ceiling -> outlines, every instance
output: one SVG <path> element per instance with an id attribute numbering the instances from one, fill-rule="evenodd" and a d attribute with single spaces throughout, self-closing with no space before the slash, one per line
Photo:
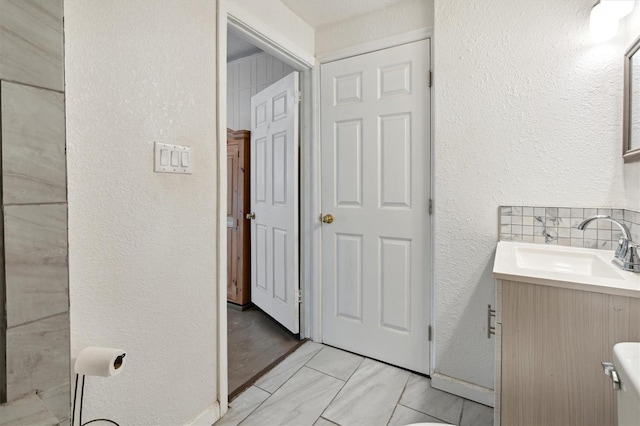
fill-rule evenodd
<path id="1" fill-rule="evenodd" d="M 384 8 L 388 6 L 404 0 L 281 0 L 287 7 L 299 16 L 313 28 L 317 28 L 330 23 L 339 21 L 359 15 Z"/>
<path id="2" fill-rule="evenodd" d="M 331 23 L 340 21 L 390 6 L 404 0 L 281 0 L 285 5 L 302 19 L 315 29 Z M 262 51 L 254 46 L 229 29 L 227 41 L 227 63 Z"/>
<path id="3" fill-rule="evenodd" d="M 227 36 L 227 62 L 228 62 L 261 52 L 261 50 L 243 39 L 234 33 L 233 31 L 229 30 Z"/>

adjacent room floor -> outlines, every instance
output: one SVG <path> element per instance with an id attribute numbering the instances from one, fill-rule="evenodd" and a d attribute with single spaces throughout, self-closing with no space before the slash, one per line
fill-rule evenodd
<path id="1" fill-rule="evenodd" d="M 259 309 L 252 307 L 244 311 L 227 308 L 228 332 L 228 354 L 229 392 L 231 398 L 252 384 L 260 374 L 294 350 L 301 343 L 298 337 L 292 334 Z"/>
<path id="2" fill-rule="evenodd" d="M 429 379 L 411 372 L 314 342 L 308 341 L 231 402 L 229 412 L 215 425 L 296 425 L 371 425 L 406 425 L 418 422 L 448 423 L 463 426 L 493 426 L 493 409 L 489 407 L 431 388 Z"/>

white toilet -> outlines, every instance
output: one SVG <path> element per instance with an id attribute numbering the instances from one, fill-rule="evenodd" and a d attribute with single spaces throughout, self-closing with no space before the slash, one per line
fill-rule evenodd
<path id="1" fill-rule="evenodd" d="M 640 420 L 640 342 L 625 342 L 614 345 L 613 350 L 613 364 L 618 376 L 619 384 L 619 389 L 617 395 L 618 426 L 635 426 L 639 424 Z"/>

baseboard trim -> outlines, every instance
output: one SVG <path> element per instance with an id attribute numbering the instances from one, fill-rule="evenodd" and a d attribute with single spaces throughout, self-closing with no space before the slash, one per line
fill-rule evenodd
<path id="1" fill-rule="evenodd" d="M 187 424 L 189 426 L 211 426 L 220 419 L 220 406 L 219 401 L 217 401 L 199 415 L 192 421 Z"/>
<path id="2" fill-rule="evenodd" d="M 487 406 L 494 407 L 494 390 L 480 386 L 438 373 L 433 373 L 431 376 L 431 387 L 460 396 Z"/>

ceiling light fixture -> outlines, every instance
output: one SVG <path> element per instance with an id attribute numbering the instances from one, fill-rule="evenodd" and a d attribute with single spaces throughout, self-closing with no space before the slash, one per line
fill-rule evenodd
<path id="1" fill-rule="evenodd" d="M 590 15 L 590 29 L 593 41 L 597 43 L 608 41 L 617 35 L 619 20 L 633 11 L 635 0 L 600 0 L 592 9 Z"/>
<path id="2" fill-rule="evenodd" d="M 634 0 L 602 0 L 600 2 L 607 12 L 609 14 L 618 19 L 621 19 L 631 13 L 634 7 Z"/>

